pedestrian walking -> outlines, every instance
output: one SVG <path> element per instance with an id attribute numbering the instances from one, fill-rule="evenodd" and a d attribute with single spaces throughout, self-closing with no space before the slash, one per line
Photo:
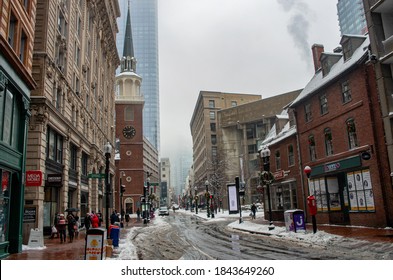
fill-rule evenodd
<path id="1" fill-rule="evenodd" d="M 257 208 L 254 202 L 253 205 L 251 207 L 252 219 L 255 219 L 256 217 L 256 212 Z"/>
<path id="2" fill-rule="evenodd" d="M 137 221 L 140 221 L 140 218 L 141 212 L 139 208 L 138 207 L 136 212 L 137 214 Z"/>
<path id="3" fill-rule="evenodd" d="M 101 212 L 99 210 L 97 214 L 96 214 L 99 220 L 99 222 L 98 227 L 101 227 L 103 221 Z"/>
<path id="4" fill-rule="evenodd" d="M 110 217 L 110 222 L 112 225 L 119 221 L 118 216 L 116 211 L 115 209 L 112 213 L 112 215 Z"/>
<path id="5" fill-rule="evenodd" d="M 77 238 L 79 234 L 80 220 L 78 214 L 77 215 L 76 213 L 75 218 L 76 223 L 74 227 L 75 233 L 75 238 Z"/>
<path id="6" fill-rule="evenodd" d="M 60 237 L 60 243 L 62 243 L 66 241 L 66 232 L 67 222 L 65 218 L 64 214 L 59 214 L 59 217 L 57 225 L 58 230 Z"/>
<path id="7" fill-rule="evenodd" d="M 76 222 L 75 217 L 71 214 L 73 213 L 69 213 L 67 217 L 67 224 L 69 237 L 69 241 L 70 243 L 73 242 L 75 234 L 75 230 Z"/>
<path id="8" fill-rule="evenodd" d="M 91 214 L 87 213 L 84 219 L 84 224 L 86 231 L 86 233 L 89 229 L 91 225 L 91 220 L 90 215 Z"/>
<path id="9" fill-rule="evenodd" d="M 130 217 L 128 213 L 126 213 L 125 216 L 126 225 L 128 226 L 129 220 L 130 222 Z"/>
<path id="10" fill-rule="evenodd" d="M 90 216 L 91 220 L 91 224 L 92 228 L 98 228 L 99 226 L 99 219 L 98 217 L 94 212 L 93 210 L 92 213 Z"/>
<path id="11" fill-rule="evenodd" d="M 51 239 L 54 239 L 56 235 L 56 238 L 59 238 L 59 232 L 57 227 L 59 219 L 59 215 L 57 212 L 55 215 L 54 221 L 51 232 Z"/>

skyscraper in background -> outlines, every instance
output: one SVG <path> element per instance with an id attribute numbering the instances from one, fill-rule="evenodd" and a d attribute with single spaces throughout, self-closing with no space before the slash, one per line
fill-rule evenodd
<path id="1" fill-rule="evenodd" d="M 363 35 L 367 33 L 367 25 L 364 11 L 363 0 L 338 0 L 337 6 L 338 18 L 340 29 L 341 35 L 348 34 L 359 35 Z"/>
<path id="2" fill-rule="evenodd" d="M 131 20 L 132 32 L 135 56 L 138 63 L 138 74 L 142 77 L 142 81 L 141 91 L 144 97 L 145 103 L 143 114 L 143 131 L 144 135 L 153 145 L 158 150 L 160 150 L 160 130 L 159 107 L 159 83 L 158 48 L 158 13 L 157 0 L 119 0 L 119 5 L 121 12 L 121 16 L 118 20 L 119 33 L 117 35 L 116 43 L 120 59 L 123 53 L 124 39 L 128 2 L 130 2 L 131 8 Z"/>

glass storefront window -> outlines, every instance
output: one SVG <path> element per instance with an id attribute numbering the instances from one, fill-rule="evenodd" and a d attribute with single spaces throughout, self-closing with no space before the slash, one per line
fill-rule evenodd
<path id="1" fill-rule="evenodd" d="M 0 242 L 4 242 L 8 239 L 7 235 L 8 235 L 8 220 L 9 212 L 8 214 L 9 204 L 9 195 L 11 183 L 11 173 L 8 171 L 2 170 L 0 169 L 1 184 L 0 203 Z"/>

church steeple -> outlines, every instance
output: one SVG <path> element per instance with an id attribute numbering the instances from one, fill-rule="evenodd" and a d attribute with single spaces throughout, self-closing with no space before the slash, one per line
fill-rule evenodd
<path id="1" fill-rule="evenodd" d="M 130 2 L 128 2 L 127 20 L 126 23 L 125 36 L 124 41 L 123 56 L 121 60 L 121 72 L 136 72 L 136 64 L 137 62 L 134 56 L 133 42 L 132 35 L 131 23 L 130 10 Z"/>

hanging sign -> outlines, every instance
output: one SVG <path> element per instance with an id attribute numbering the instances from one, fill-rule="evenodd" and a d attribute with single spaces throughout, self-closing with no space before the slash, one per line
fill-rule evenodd
<path id="1" fill-rule="evenodd" d="M 38 170 L 31 170 L 26 172 L 26 184 L 24 184 L 28 187 L 38 187 L 42 185 L 43 178 L 42 177 L 42 171 Z"/>

